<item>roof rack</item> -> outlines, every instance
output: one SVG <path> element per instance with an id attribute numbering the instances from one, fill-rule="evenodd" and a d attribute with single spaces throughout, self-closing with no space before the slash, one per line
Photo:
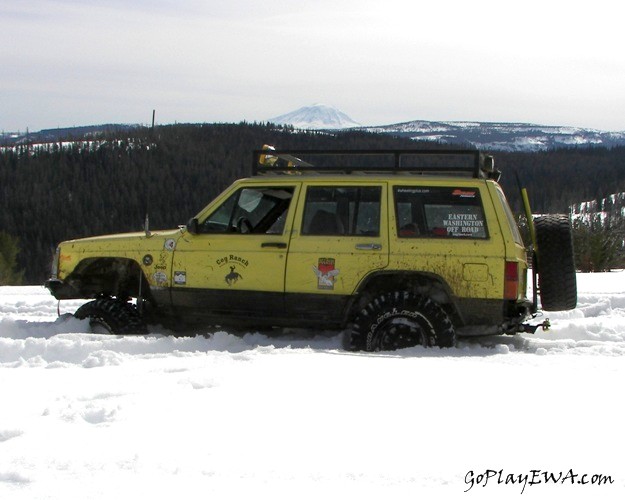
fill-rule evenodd
<path id="1" fill-rule="evenodd" d="M 253 151 L 253 175 L 263 175 L 342 174 L 384 174 L 388 173 L 403 174 L 428 174 L 461 175 L 499 180 L 501 172 L 494 167 L 494 158 L 473 149 L 452 149 L 438 150 L 406 149 L 396 150 L 392 149 L 350 150 L 297 150 L 293 149 L 277 150 L 270 146 L 264 146 L 263 149 Z M 354 162 L 360 157 L 379 157 L 380 161 L 366 161 Z M 336 160 L 340 157 L 348 159 L 343 161 L 348 165 L 342 165 Z M 317 165 L 310 157 L 318 157 Z M 418 160 L 409 161 L 410 157 Z"/>

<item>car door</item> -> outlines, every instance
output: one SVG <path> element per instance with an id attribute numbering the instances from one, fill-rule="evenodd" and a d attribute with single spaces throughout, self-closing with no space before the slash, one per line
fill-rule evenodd
<path id="1" fill-rule="evenodd" d="M 172 296 L 172 305 L 188 317 L 203 315 L 214 317 L 247 317 L 251 314 L 273 315 L 282 313 L 286 259 L 293 216 L 292 204 L 298 193 L 298 185 L 294 183 L 286 185 L 237 185 L 222 197 L 223 201 L 199 216 L 195 234 L 187 232 L 178 240 L 173 257 Z"/>
<path id="2" fill-rule="evenodd" d="M 384 182 L 356 182 L 345 185 L 327 180 L 308 184 L 301 196 L 303 201 L 298 204 L 289 250 L 286 272 L 286 305 L 291 314 L 326 323 L 340 320 L 341 313 L 351 295 L 367 274 L 388 266 L 387 188 Z"/>

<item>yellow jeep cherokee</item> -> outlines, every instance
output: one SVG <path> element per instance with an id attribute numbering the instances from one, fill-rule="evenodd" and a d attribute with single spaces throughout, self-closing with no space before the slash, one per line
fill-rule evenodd
<path id="1" fill-rule="evenodd" d="M 63 242 L 58 246 L 47 286 L 57 299 L 93 298 L 74 313 L 78 318 L 89 318 L 93 328 L 117 334 L 147 333 L 147 323 L 162 324 L 173 329 L 204 327 L 208 325 L 307 327 L 344 330 L 344 347 L 353 350 L 390 350 L 415 345 L 448 347 L 454 345 L 457 335 L 509 334 L 537 329 L 525 322 L 537 312 L 537 298 L 527 298 L 528 253 L 498 180 L 500 172 L 494 168 L 494 161 L 474 150 L 450 151 L 277 151 L 267 148 L 254 152 L 254 176 L 237 181 L 185 225 L 173 230 L 104 236 Z M 542 216 L 532 224 L 535 290 L 540 287 L 543 309 L 560 310 L 576 307 L 576 289 L 570 226 L 567 216 Z"/>

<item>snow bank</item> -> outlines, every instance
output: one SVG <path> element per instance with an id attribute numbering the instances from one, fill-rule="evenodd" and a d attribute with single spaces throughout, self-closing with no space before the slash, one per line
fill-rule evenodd
<path id="1" fill-rule="evenodd" d="M 90 334 L 87 320 L 78 320 L 67 314 L 80 306 L 84 301 L 69 301 L 61 303 L 61 317 L 57 317 L 57 303 L 43 287 L 0 287 L 0 366 L 20 366 L 59 367 L 65 364 L 82 366 L 88 368 L 123 364 L 127 359 L 189 355 L 214 351 L 240 353 L 266 349 L 309 349 L 323 352 L 341 349 L 340 335 L 334 334 L 317 334 L 299 331 L 277 337 L 271 337 L 253 332 L 237 336 L 222 331 L 193 337 L 176 337 L 166 330 L 153 329 L 152 334 L 144 337 L 123 337 Z M 481 356 L 497 353 L 523 352 L 544 354 L 571 353 L 624 355 L 625 349 L 625 272 L 578 274 L 579 286 L 578 307 L 572 311 L 543 314 L 552 322 L 552 328 L 546 332 L 538 331 L 535 335 L 501 336 L 461 340 L 456 350 L 431 350 L 417 347 L 386 355 L 391 356 L 452 357 L 472 355 Z M 542 321 L 543 315 L 535 320 Z"/>

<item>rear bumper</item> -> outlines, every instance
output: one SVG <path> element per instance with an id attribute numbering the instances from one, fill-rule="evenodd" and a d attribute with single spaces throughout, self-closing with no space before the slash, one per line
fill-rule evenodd
<path id="1" fill-rule="evenodd" d="M 457 329 L 460 336 L 511 334 L 522 331 L 521 325 L 531 317 L 533 305 L 530 300 L 515 301 L 501 300 L 471 299 L 458 299 L 456 303 L 460 318 L 459 325 Z"/>

